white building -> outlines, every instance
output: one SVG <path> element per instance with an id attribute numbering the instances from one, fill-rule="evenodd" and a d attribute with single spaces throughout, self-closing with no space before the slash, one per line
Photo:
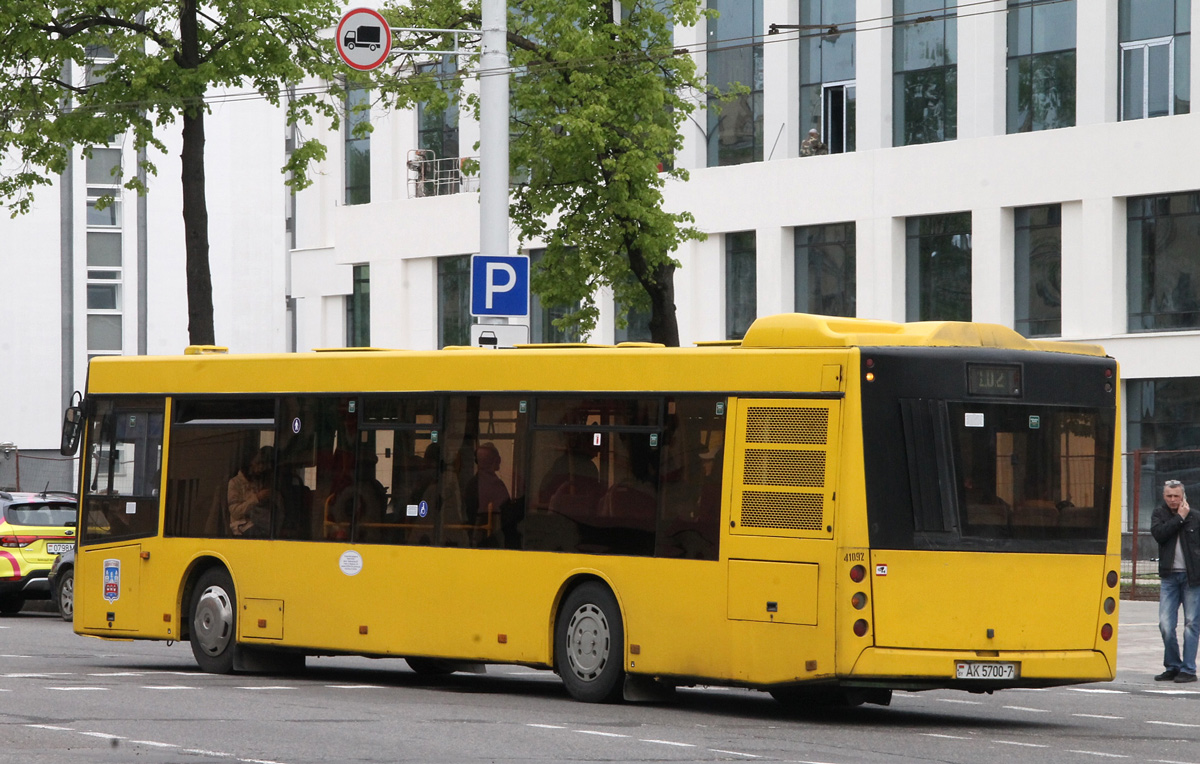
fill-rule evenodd
<path id="1" fill-rule="evenodd" d="M 712 84 L 741 81 L 753 91 L 712 118 L 702 107 L 684 126 L 684 150 L 676 159 L 692 180 L 667 187 L 667 206 L 690 211 L 709 238 L 677 252 L 676 295 L 682 342 L 737 337 L 753 316 L 795 310 L 898 320 L 949 318 L 1001 323 L 1029 335 L 1101 343 L 1122 365 L 1126 406 L 1123 450 L 1200 448 L 1200 116 L 1190 113 L 1191 81 L 1200 81 L 1200 57 L 1190 57 L 1190 31 L 1200 11 L 1190 0 L 1005 0 L 957 4 L 948 0 L 709 0 L 721 19 L 702 28 L 676 28 L 676 45 L 691 50 Z M 479 126 L 454 114 L 372 111 L 374 131 L 366 142 L 325 131 L 329 154 L 312 187 L 289 199 L 277 180 L 287 134 L 278 115 L 259 103 L 222 104 L 209 123 L 209 190 L 218 342 L 235 350 L 299 350 L 352 344 L 420 348 L 467 342 L 466 269 L 469 255 L 479 252 L 478 193 L 457 172 L 457 156 L 473 154 Z M 72 234 L 74 314 L 64 311 L 63 328 L 17 313 L 6 324 L 29 327 L 4 337 L 5 358 L 30 358 L 47 371 L 32 406 L 14 405 L 30 386 L 7 374 L 0 421 L 24 447 L 51 448 L 57 438 L 56 410 L 69 379 L 82 386 L 86 339 L 85 205 L 79 168 L 73 189 L 74 223 L 59 221 L 56 198 L 44 194 L 36 215 L 10 224 L 39 254 L 0 265 L 47 286 L 44 294 L 26 290 L 29 312 L 52 301 L 64 251 L 57 229 Z M 145 207 L 148 272 L 135 268 L 136 242 L 123 244 L 121 352 L 179 352 L 187 340 L 176 160 L 166 156 Z M 617 333 L 608 300 L 592 342 L 639 336 L 637 326 Z M 531 321 L 533 341 L 554 340 L 549 312 L 536 305 Z M 801 140 L 817 127 L 832 153 L 801 157 Z M 121 222 L 128 238 L 137 230 L 129 199 Z M 1168 464 L 1159 457 L 1159 474 L 1196 465 Z M 73 337 L 75 348 L 62 350 L 59 333 Z M 133 302 L 144 291 L 147 309 Z"/>

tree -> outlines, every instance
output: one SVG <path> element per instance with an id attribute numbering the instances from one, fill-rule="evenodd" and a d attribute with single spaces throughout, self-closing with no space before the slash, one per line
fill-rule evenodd
<path id="1" fill-rule="evenodd" d="M 52 183 L 46 175 L 63 173 L 74 150 L 89 156 L 91 146 L 109 143 L 113 135 L 127 134 L 136 148 L 166 149 L 158 134 L 178 119 L 182 129 L 182 209 L 185 239 L 190 343 L 215 344 L 204 165 L 206 97 L 215 87 L 251 88 L 271 103 L 279 106 L 290 86 L 309 76 L 333 79 L 332 45 L 316 35 L 336 22 L 339 5 L 332 0 L 223 0 L 163 2 L 152 0 L 9 0 L 0 6 L 0 71 L 7 73 L 0 85 L 0 151 L 20 160 L 20 167 L 0 175 L 0 197 L 16 215 L 29 210 L 36 188 Z M 309 124 L 318 113 L 338 122 L 335 108 L 322 94 L 308 92 L 285 100 L 289 120 Z M 310 161 L 324 157 L 324 146 L 311 139 L 296 147 L 284 169 L 299 188 L 307 184 L 305 171 Z M 136 176 L 123 179 L 126 188 L 145 193 Z M 147 160 L 144 171 L 155 174 L 156 168 Z"/>
<path id="2" fill-rule="evenodd" d="M 629 308 L 649 309 L 652 340 L 669 345 L 679 345 L 672 278 L 679 263 L 671 255 L 683 241 L 704 239 L 690 213 L 664 211 L 662 191 L 668 179 L 687 180 L 687 171 L 674 165 L 673 156 L 683 146 L 679 126 L 696 108 L 688 94 L 703 90 L 691 57 L 673 50 L 673 24 L 696 24 L 702 11 L 700 0 L 625 0 L 622 19 L 613 18 L 613 3 L 590 0 L 509 0 L 508 34 L 510 62 L 515 73 L 511 82 L 510 155 L 515 185 L 510 213 L 523 241 L 544 240 L 547 252 L 533 275 L 533 288 L 548 305 L 577 306 L 560 321 L 590 332 L 597 322 L 596 289 L 606 285 L 613 293 L 623 322 Z M 380 78 L 377 83 L 396 106 L 409 106 L 422 101 L 436 106 L 458 98 L 478 114 L 478 100 L 461 96 L 461 81 L 479 61 L 466 59 L 452 84 L 428 75 Z M 479 3 L 456 0 L 412 0 L 411 4 L 389 10 L 396 26 L 429 29 L 480 28 Z M 415 35 L 398 46 L 445 51 L 453 41 L 440 35 Z"/>

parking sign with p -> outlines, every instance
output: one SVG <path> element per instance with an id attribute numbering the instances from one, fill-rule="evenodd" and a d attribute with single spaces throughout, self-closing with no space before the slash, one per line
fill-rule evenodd
<path id="1" fill-rule="evenodd" d="M 471 264 L 471 315 L 476 316 L 526 316 L 529 311 L 529 259 L 525 256 L 472 255 Z"/>

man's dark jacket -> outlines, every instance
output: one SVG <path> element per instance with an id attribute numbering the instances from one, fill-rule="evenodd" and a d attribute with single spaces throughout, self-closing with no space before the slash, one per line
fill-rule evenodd
<path id="1" fill-rule="evenodd" d="M 1167 575 L 1173 572 L 1177 534 L 1180 538 L 1189 585 L 1193 586 L 1200 585 L 1200 512 L 1195 509 L 1190 510 L 1185 518 L 1181 518 L 1177 512 L 1169 508 L 1164 501 L 1152 513 L 1151 533 L 1159 545 L 1159 575 Z"/>

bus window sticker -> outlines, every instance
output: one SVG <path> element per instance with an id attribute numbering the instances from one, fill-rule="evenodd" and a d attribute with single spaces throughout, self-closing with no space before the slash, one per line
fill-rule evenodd
<path id="1" fill-rule="evenodd" d="M 985 417 L 983 413 L 977 413 L 967 412 L 965 415 L 964 427 L 981 428 L 985 426 Z"/>

